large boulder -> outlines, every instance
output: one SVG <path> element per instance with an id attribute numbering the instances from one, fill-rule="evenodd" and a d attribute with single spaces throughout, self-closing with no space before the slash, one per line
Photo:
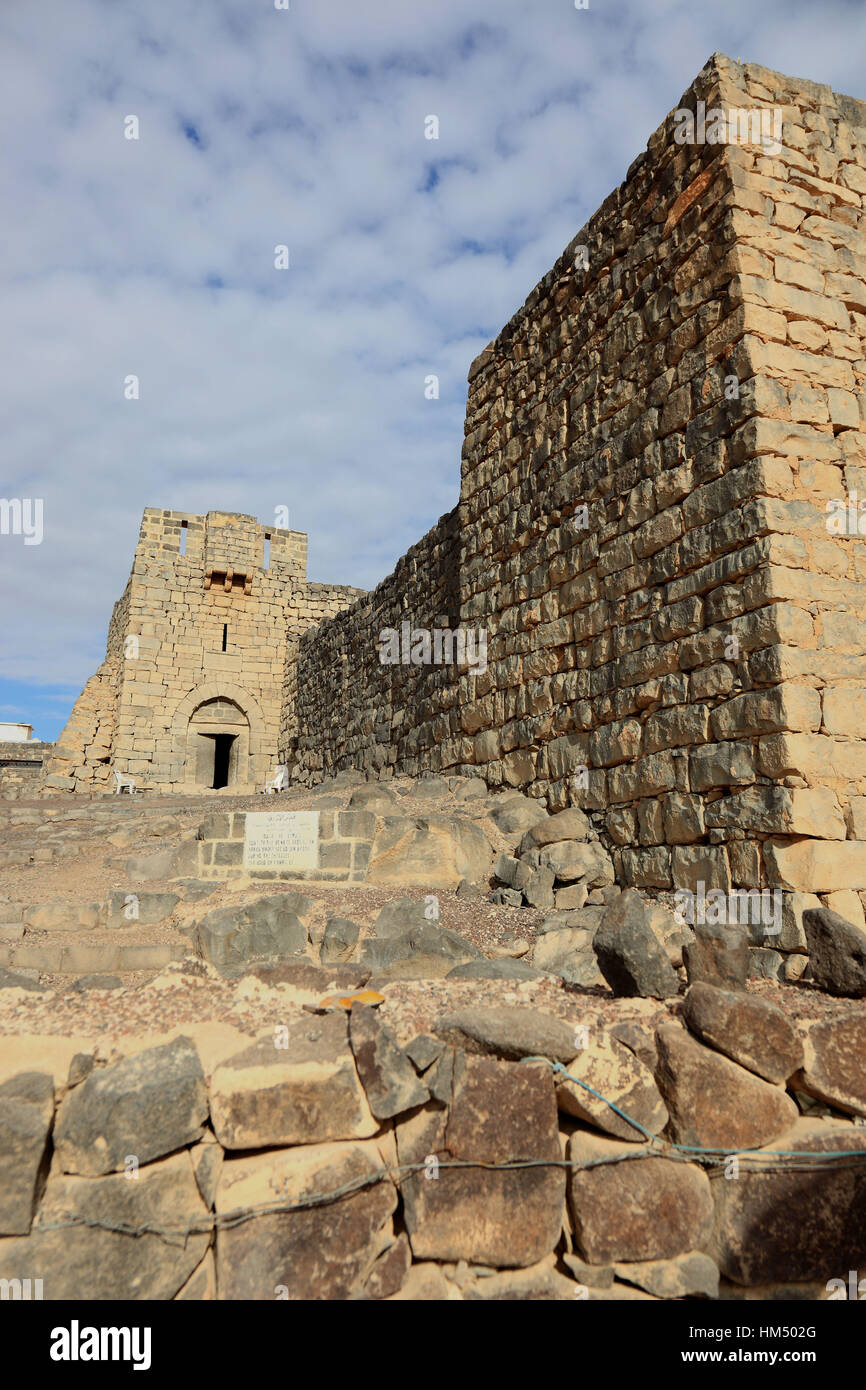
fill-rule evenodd
<path id="1" fill-rule="evenodd" d="M 663 999 L 675 996 L 679 988 L 679 980 L 652 928 L 643 898 L 636 890 L 626 889 L 607 910 L 592 942 L 599 969 L 615 995 L 622 997 L 635 996 Z"/>
<path id="2" fill-rule="evenodd" d="M 47 1146 L 54 1115 L 54 1088 L 52 1075 L 33 1071 L 19 1073 L 0 1085 L 0 1235 L 26 1234 L 30 1229 L 33 1214 L 47 1174 L 48 1161 Z"/>
<path id="3" fill-rule="evenodd" d="M 488 878 L 493 863 L 493 849 L 480 827 L 458 817 L 432 817 L 413 819 L 390 817 L 380 823 L 373 843 L 366 881 L 373 883 L 418 884 L 438 888 L 456 888 L 463 878 L 473 881 Z"/>
<path id="4" fill-rule="evenodd" d="M 402 935 L 381 940 L 374 937 L 362 942 L 360 953 L 361 963 L 379 978 L 443 978 L 457 963 L 483 958 L 481 951 L 466 939 L 453 932 L 430 923 L 411 928 Z"/>
<path id="5" fill-rule="evenodd" d="M 367 1138 L 377 1129 L 358 1075 L 348 1038 L 346 1013 L 340 1012 L 293 1020 L 281 1035 L 263 1039 L 222 1062 L 213 1073 L 210 1089 L 213 1130 L 223 1147 L 230 1150 L 258 1149 L 270 1146 L 319 1143 L 330 1140 Z"/>
<path id="6" fill-rule="evenodd" d="M 132 1155 L 140 1166 L 200 1139 L 208 1112 L 207 1095 L 202 1065 L 193 1042 L 181 1035 L 166 1044 L 139 1052 L 110 1066 L 93 1070 L 82 1083 L 71 1091 L 60 1107 L 54 1137 L 56 1158 L 64 1172 L 92 1176 L 122 1170 Z"/>
<path id="7" fill-rule="evenodd" d="M 577 808 L 569 808 L 552 815 L 537 819 L 526 831 L 520 843 L 520 853 L 524 854 L 534 848 L 540 849 L 548 845 L 567 840 L 582 842 L 587 841 L 592 828 L 585 814 Z"/>
<path id="8" fill-rule="evenodd" d="M 700 1040 L 766 1080 L 778 1084 L 786 1082 L 803 1062 L 803 1047 L 800 1037 L 781 1009 L 760 997 L 720 989 L 705 982 L 690 985 L 683 1002 L 683 1017 L 691 1032 Z"/>
<path id="9" fill-rule="evenodd" d="M 473 1163 L 497 1165 L 520 1159 L 561 1160 L 552 1070 L 544 1063 L 514 1064 L 457 1052 L 447 1087 L 451 1107 L 425 1107 L 396 1125 L 399 1163 L 430 1165 L 432 1158 L 443 1161 L 434 1180 L 422 1171 L 404 1176 L 402 1184 L 406 1225 L 415 1260 L 471 1261 L 498 1268 L 523 1268 L 538 1262 L 555 1247 L 562 1227 L 565 1176 L 561 1167 L 543 1165 L 517 1169 L 443 1166 L 451 1158 Z"/>
<path id="10" fill-rule="evenodd" d="M 571 840 L 550 843 L 540 850 L 541 865 L 552 870 L 558 882 L 572 883 L 583 879 L 589 888 L 612 886 L 615 881 L 614 869 L 609 855 L 598 842 L 586 843 Z"/>
<path id="11" fill-rule="evenodd" d="M 304 953 L 309 936 L 302 917 L 311 907 L 311 900 L 300 894 L 287 893 L 270 895 L 239 906 L 225 906 L 208 913 L 198 925 L 194 935 L 198 955 L 216 967 L 235 966 L 257 958 L 272 956 L 277 957 Z"/>
<path id="12" fill-rule="evenodd" d="M 866 932 L 833 911 L 822 909 L 806 909 L 802 916 L 806 936 L 813 982 L 831 994 L 844 997 L 866 998 Z"/>
<path id="13" fill-rule="evenodd" d="M 793 1124 L 798 1114 L 797 1107 L 785 1091 L 764 1081 L 727 1058 L 702 1046 L 677 1024 L 662 1024 L 656 1032 L 659 1058 L 656 1079 L 670 1114 L 670 1132 L 675 1141 L 683 1145 L 717 1149 L 725 1152 L 758 1147 L 776 1138 Z"/>
<path id="14" fill-rule="evenodd" d="M 224 1224 L 218 1231 L 216 1249 L 218 1283 L 220 1299 L 272 1301 L 276 1299 L 342 1301 L 363 1296 L 367 1279 L 373 1276 L 378 1259 L 395 1243 L 392 1216 L 397 1204 L 397 1192 L 390 1179 L 374 1180 L 384 1167 L 381 1155 L 373 1142 L 315 1143 L 229 1159 L 224 1163 L 216 1196 L 216 1213 L 223 1221 L 252 1207 L 281 1204 L 292 1209 L 262 1213 L 237 1224 Z M 363 1185 L 328 1203 L 317 1200 L 319 1194 L 335 1193 L 352 1183 Z"/>

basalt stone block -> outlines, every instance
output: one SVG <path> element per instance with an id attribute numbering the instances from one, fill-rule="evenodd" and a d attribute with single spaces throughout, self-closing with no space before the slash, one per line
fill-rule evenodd
<path id="1" fill-rule="evenodd" d="M 141 1167 L 134 1181 L 122 1173 L 94 1178 L 51 1172 L 29 1236 L 0 1240 L 0 1279 L 29 1278 L 37 1271 L 44 1280 L 44 1299 L 79 1301 L 84 1297 L 91 1300 L 163 1300 L 173 1298 L 202 1260 L 211 1241 L 211 1219 L 197 1186 L 188 1154 L 182 1152 Z M 129 1230 L 141 1232 L 131 1238 Z"/>
<path id="2" fill-rule="evenodd" d="M 578 1248 L 586 1261 L 597 1266 L 621 1262 L 669 1260 L 705 1246 L 712 1230 L 713 1204 L 709 1179 L 699 1166 L 655 1156 L 646 1148 L 647 1156 L 633 1157 L 642 1151 L 625 1142 L 578 1131 L 569 1139 L 568 1158 L 575 1166 L 569 1176 L 569 1202 Z"/>
<path id="3" fill-rule="evenodd" d="M 689 987 L 683 1002 L 683 1018 L 691 1032 L 701 1041 L 768 1081 L 777 1084 L 786 1082 L 803 1062 L 803 1045 L 799 1035 L 780 1008 L 759 997 L 720 989 L 705 982 L 699 982 Z"/>
<path id="4" fill-rule="evenodd" d="M 0 1085 L 0 1235 L 26 1234 L 29 1230 L 38 1199 L 48 1173 L 47 1143 L 54 1117 L 54 1089 L 52 1076 L 46 1073 L 21 1072 Z"/>
<path id="5" fill-rule="evenodd" d="M 660 1135 L 668 1120 L 668 1113 L 652 1073 L 635 1054 L 609 1034 L 595 1030 L 590 1033 L 585 1046 L 566 1064 L 568 1073 L 574 1080 L 558 1078 L 557 1101 L 560 1110 L 618 1138 L 640 1143 L 646 1139 L 646 1131 Z M 637 1125 L 630 1124 L 623 1114 L 636 1121 Z M 611 1101 L 618 1109 L 613 1109 L 605 1101 Z"/>
<path id="6" fill-rule="evenodd" d="M 351 1010 L 349 1024 L 349 1035 L 357 1069 L 372 1113 L 379 1120 L 387 1119 L 420 1105 L 429 1099 L 429 1091 L 419 1080 L 410 1060 L 374 1010 L 368 1006 L 355 1005 Z"/>
<path id="7" fill-rule="evenodd" d="M 517 1061 L 525 1057 L 540 1056 L 565 1064 L 573 1058 L 580 1043 L 576 1028 L 553 1016 L 536 1009 L 517 1007 L 480 1007 L 463 1009 L 442 1015 L 435 1024 L 436 1036 L 449 1045 L 470 1053 Z"/>
<path id="8" fill-rule="evenodd" d="M 208 1110 L 205 1080 L 197 1050 L 189 1038 L 181 1036 L 168 1043 L 130 1056 L 108 1067 L 95 1069 L 69 1094 L 60 1107 L 54 1140 L 57 1159 L 64 1172 L 93 1176 L 123 1169 L 128 1155 L 135 1155 L 140 1166 L 201 1138 Z"/>
<path id="9" fill-rule="evenodd" d="M 704 982 L 723 988 L 745 990 L 750 966 L 749 953 L 749 938 L 747 928 L 739 924 L 721 925 L 695 924 L 694 938 L 683 946 L 683 959 L 689 984 Z"/>
<path id="10" fill-rule="evenodd" d="M 225 1149 L 236 1150 L 369 1137 L 377 1128 L 360 1082 L 348 1039 L 346 1013 L 342 1012 L 298 1019 L 287 1025 L 285 1034 L 263 1039 L 223 1062 L 214 1072 L 209 1088 L 214 1132 Z"/>
<path id="11" fill-rule="evenodd" d="M 730 1060 L 704 1047 L 676 1024 L 664 1024 L 656 1033 L 659 1056 L 656 1079 L 670 1114 L 670 1135 L 680 1144 L 730 1151 L 758 1147 L 778 1137 L 796 1121 L 798 1112 L 793 1100 L 781 1089 L 764 1081 Z"/>
<path id="12" fill-rule="evenodd" d="M 402 1183 L 406 1224 L 415 1260 L 466 1260 L 500 1268 L 523 1268 L 538 1262 L 555 1247 L 562 1227 L 565 1176 L 561 1161 L 552 1070 L 544 1063 L 515 1064 L 457 1053 L 454 1061 L 449 1109 L 429 1105 L 396 1125 L 398 1153 L 400 1164 L 426 1164 L 431 1154 L 443 1162 L 435 1180 L 420 1172 L 405 1176 Z M 450 1168 L 444 1165 L 452 1158 L 485 1164 L 500 1164 L 519 1159 L 548 1160 L 548 1165 L 509 1170 L 478 1167 Z"/>
<path id="13" fill-rule="evenodd" d="M 615 995 L 622 997 L 640 996 L 664 999 L 678 994 L 679 980 L 651 927 L 645 903 L 637 891 L 626 889 L 607 910 L 592 942 L 599 969 Z"/>
<path id="14" fill-rule="evenodd" d="M 356 948 L 360 933 L 359 925 L 346 918 L 332 917 L 327 922 L 321 944 L 321 962 L 345 962 L 351 958 Z"/>
<path id="15" fill-rule="evenodd" d="M 218 1231 L 216 1249 L 219 1298 L 230 1300 L 346 1300 L 363 1296 L 364 1285 L 380 1257 L 395 1244 L 392 1216 L 397 1204 L 397 1190 L 387 1176 L 379 1177 L 385 1165 L 375 1144 L 351 1142 L 313 1144 L 226 1160 L 216 1194 L 216 1211 L 219 1218 L 265 1204 L 287 1208 L 259 1215 L 240 1224 L 224 1226 Z M 334 1193 L 352 1183 L 364 1184 L 355 1191 L 328 1202 L 317 1201 L 320 1194 Z"/>
<path id="16" fill-rule="evenodd" d="M 802 1069 L 792 1083 L 795 1088 L 847 1113 L 866 1116 L 866 1014 L 858 1012 L 830 1018 L 813 1023 L 807 1036 Z"/>
<path id="17" fill-rule="evenodd" d="M 275 894 L 244 905 L 219 908 L 207 914 L 198 925 L 195 935 L 196 949 L 203 959 L 218 967 L 237 965 L 257 957 L 302 954 L 307 946 L 307 930 L 297 909 L 310 900 L 297 895 Z"/>
<path id="18" fill-rule="evenodd" d="M 802 1119 L 787 1134 L 783 1145 L 775 1144 L 755 1155 L 755 1168 L 750 1168 L 751 1159 L 742 1159 L 737 1180 L 714 1182 L 715 1230 L 712 1242 L 705 1246 L 725 1277 L 746 1286 L 819 1280 L 824 1286 L 831 1276 L 844 1278 L 849 1270 L 866 1268 L 866 1168 L 854 1160 L 821 1159 L 819 1155 L 863 1149 L 862 1130 L 850 1126 Z M 791 1158 L 772 1156 L 776 1147 L 804 1154 L 799 1169 Z"/>
<path id="19" fill-rule="evenodd" d="M 820 987 L 836 997 L 866 998 L 866 932 L 832 911 L 822 909 L 806 909 L 802 916 L 806 935 L 813 981 Z"/>

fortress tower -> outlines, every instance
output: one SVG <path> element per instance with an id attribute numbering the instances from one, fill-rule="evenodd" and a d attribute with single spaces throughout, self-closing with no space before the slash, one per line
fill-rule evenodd
<path id="1" fill-rule="evenodd" d="M 105 662 L 86 685 L 46 767 L 46 789 L 77 791 L 109 790 L 111 769 L 133 775 L 140 785 L 162 791 L 197 791 L 228 786 L 239 792 L 261 786 L 275 766 L 286 657 L 296 635 L 353 602 L 363 591 L 306 582 L 307 537 L 302 533 L 260 524 L 253 516 L 216 512 L 204 516 L 147 508 L 144 513 L 130 579 L 111 616 Z"/>

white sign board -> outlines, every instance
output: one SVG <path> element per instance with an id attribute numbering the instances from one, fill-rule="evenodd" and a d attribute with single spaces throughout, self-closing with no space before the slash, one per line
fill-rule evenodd
<path id="1" fill-rule="evenodd" d="M 244 844 L 244 868 L 260 870 L 309 870 L 319 868 L 318 845 L 319 813 L 314 811 L 301 812 L 267 812 L 246 814 Z"/>

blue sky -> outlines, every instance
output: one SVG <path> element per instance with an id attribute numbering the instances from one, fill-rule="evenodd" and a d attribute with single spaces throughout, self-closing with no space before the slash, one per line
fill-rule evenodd
<path id="1" fill-rule="evenodd" d="M 592 0 L 585 11 L 569 0 L 438 0 L 433 6 L 390 0 L 292 0 L 289 12 L 266 0 L 151 0 L 137 6 L 109 0 L 7 0 L 0 12 L 0 203 L 0 414 L 3 496 L 44 499 L 44 540 L 26 547 L 21 536 L 0 536 L 0 718 L 31 721 L 43 737 L 55 738 L 80 687 L 102 659 L 111 605 L 124 589 L 143 507 L 239 510 L 271 521 L 276 506 L 289 506 L 291 527 L 308 532 L 310 579 L 372 587 L 457 498 L 467 369 L 614 185 L 714 50 L 862 94 L 866 9 L 860 0 L 728 0 L 724 5 L 682 0 Z M 140 399 L 124 400 L 124 378 L 140 378 Z M 290 269 L 274 268 L 276 245 L 289 246 Z M 139 140 L 123 138 L 128 115 L 138 116 Z M 425 118 L 439 119 L 439 140 L 425 140 Z M 437 374 L 440 398 L 425 399 L 424 382 Z"/>

